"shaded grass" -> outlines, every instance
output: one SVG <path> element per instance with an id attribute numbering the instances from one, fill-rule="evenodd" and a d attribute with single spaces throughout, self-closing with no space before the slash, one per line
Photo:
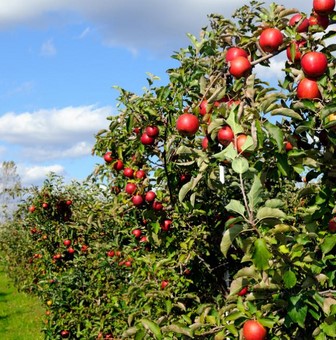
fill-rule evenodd
<path id="1" fill-rule="evenodd" d="M 40 301 L 36 298 L 17 291 L 10 280 L 6 275 L 0 261 L 0 339 L 5 340 L 42 340 L 44 337 L 41 331 L 42 325 L 42 320 L 45 313 L 41 305 Z"/>

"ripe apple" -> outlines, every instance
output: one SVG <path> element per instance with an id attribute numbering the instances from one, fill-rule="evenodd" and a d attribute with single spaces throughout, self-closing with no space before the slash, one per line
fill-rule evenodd
<path id="1" fill-rule="evenodd" d="M 245 143 L 247 139 L 247 135 L 245 134 L 239 134 L 236 138 L 235 143 L 235 147 L 238 152 L 238 153 L 242 153 L 243 151 L 243 146 Z"/>
<path id="2" fill-rule="evenodd" d="M 208 103 L 206 99 L 202 101 L 199 106 L 199 113 L 203 116 L 207 114 L 208 113 L 207 111 L 207 107 Z"/>
<path id="3" fill-rule="evenodd" d="M 73 201 L 72 203 L 72 199 L 71 201 L 70 199 L 66 201 L 66 205 L 68 206 L 72 205 Z"/>
<path id="4" fill-rule="evenodd" d="M 286 50 L 286 54 L 289 61 L 294 62 L 299 61 L 301 58 L 301 51 L 300 49 L 304 46 L 306 42 L 305 41 L 301 41 L 297 42 L 298 41 L 294 41 L 290 43 Z M 291 50 L 294 45 L 294 49 L 295 53 L 293 57 L 291 54 Z"/>
<path id="5" fill-rule="evenodd" d="M 155 211 L 159 211 L 163 209 L 163 206 L 161 202 L 155 201 L 154 201 L 152 205 L 152 206 Z"/>
<path id="6" fill-rule="evenodd" d="M 176 128 L 181 135 L 186 136 L 190 136 L 195 135 L 199 128 L 199 122 L 198 118 L 194 115 L 190 113 L 185 113 L 181 115 L 180 115 L 176 122 Z"/>
<path id="7" fill-rule="evenodd" d="M 245 296 L 248 292 L 248 287 L 247 286 L 243 287 L 238 293 L 238 296 Z"/>
<path id="8" fill-rule="evenodd" d="M 156 197 L 156 193 L 153 191 L 148 191 L 145 195 L 145 200 L 148 202 L 152 202 L 154 201 Z"/>
<path id="9" fill-rule="evenodd" d="M 336 217 L 333 217 L 333 218 L 329 220 L 328 225 L 328 227 L 329 231 L 333 233 L 336 232 Z"/>
<path id="10" fill-rule="evenodd" d="M 303 55 L 301 59 L 301 66 L 306 76 L 312 78 L 317 78 L 321 76 L 326 72 L 328 65 L 328 61 L 326 56 L 322 52 L 318 52 L 314 51 L 313 52 L 309 52 Z"/>
<path id="11" fill-rule="evenodd" d="M 71 244 L 71 240 L 67 239 L 63 241 L 64 246 L 69 247 Z"/>
<path id="12" fill-rule="evenodd" d="M 105 153 L 104 158 L 104 159 L 106 163 L 111 163 L 113 160 L 112 156 L 112 152 L 109 151 Z"/>
<path id="13" fill-rule="evenodd" d="M 309 25 L 312 26 L 319 26 L 325 29 L 329 26 L 329 20 L 328 16 L 318 15 L 320 14 L 314 13 L 310 16 L 309 21 Z"/>
<path id="14" fill-rule="evenodd" d="M 138 169 L 135 173 L 134 177 L 138 179 L 144 179 L 146 176 L 146 172 L 144 170 L 140 169 L 139 171 Z"/>
<path id="15" fill-rule="evenodd" d="M 155 139 L 154 138 L 147 135 L 148 134 L 144 132 L 141 136 L 140 140 L 143 145 L 153 145 L 155 141 Z"/>
<path id="16" fill-rule="evenodd" d="M 143 236 L 141 237 L 139 242 L 142 243 L 147 243 L 148 241 L 148 240 L 147 236 Z"/>
<path id="17" fill-rule="evenodd" d="M 248 320 L 244 323 L 243 328 L 243 335 L 245 340 L 262 340 L 266 338 L 267 332 L 266 330 L 258 321 L 254 320 Z"/>
<path id="18" fill-rule="evenodd" d="M 81 250 L 83 252 L 87 252 L 88 250 L 88 246 L 86 245 L 82 245 Z"/>
<path id="19" fill-rule="evenodd" d="M 287 141 L 285 141 L 285 150 L 287 151 L 291 151 L 293 148 L 293 144 L 292 146 L 291 142 Z"/>
<path id="20" fill-rule="evenodd" d="M 145 130 L 146 134 L 150 137 L 155 138 L 159 135 L 159 128 L 156 126 L 147 126 Z"/>
<path id="21" fill-rule="evenodd" d="M 335 0 L 313 0 L 313 8 L 315 12 L 321 15 L 327 15 L 333 12 L 335 5 Z"/>
<path id="22" fill-rule="evenodd" d="M 67 330 L 62 330 L 61 333 L 60 332 L 62 338 L 68 338 L 70 334 L 71 333 Z"/>
<path id="23" fill-rule="evenodd" d="M 232 47 L 228 49 L 226 55 L 226 62 L 229 62 L 233 60 L 238 57 L 243 57 L 248 58 L 248 54 L 244 49 L 237 47 Z"/>
<path id="24" fill-rule="evenodd" d="M 30 229 L 31 234 L 33 234 L 37 233 L 37 229 L 38 228 L 34 227 Z"/>
<path id="25" fill-rule="evenodd" d="M 181 174 L 179 180 L 180 184 L 183 184 L 190 181 L 191 176 L 188 174 Z"/>
<path id="26" fill-rule="evenodd" d="M 202 141 L 202 147 L 205 151 L 208 147 L 209 141 L 207 137 L 204 137 Z"/>
<path id="27" fill-rule="evenodd" d="M 75 251 L 75 249 L 71 247 L 68 248 L 68 253 L 71 254 L 73 254 Z"/>
<path id="28" fill-rule="evenodd" d="M 319 99 L 321 98 L 321 94 L 319 90 L 318 85 L 316 81 L 308 78 L 303 78 L 299 83 L 297 87 L 297 97 L 300 99 L 311 99 L 311 100 L 315 99 Z"/>
<path id="29" fill-rule="evenodd" d="M 136 229 L 132 231 L 132 233 L 136 238 L 140 238 L 140 237 L 142 233 L 140 229 Z"/>
<path id="30" fill-rule="evenodd" d="M 124 165 L 122 161 L 121 160 L 117 160 L 113 165 L 113 168 L 117 171 L 121 171 L 124 167 Z"/>
<path id="31" fill-rule="evenodd" d="M 279 29 L 275 28 L 267 28 L 262 31 L 262 32 L 259 38 L 259 44 L 263 51 L 272 53 L 273 52 L 277 51 L 282 44 L 283 42 L 283 35 Z"/>
<path id="32" fill-rule="evenodd" d="M 240 57 L 237 57 L 230 62 L 229 71 L 230 74 L 236 78 L 247 77 L 250 73 L 252 67 L 250 61 L 246 58 L 242 56 L 238 56 Z"/>
<path id="33" fill-rule="evenodd" d="M 48 203 L 44 202 L 42 205 L 43 210 L 44 209 L 48 209 L 49 206 Z"/>
<path id="34" fill-rule="evenodd" d="M 134 174 L 134 170 L 128 167 L 126 167 L 123 172 L 124 176 L 128 177 L 129 178 L 133 178 Z"/>
<path id="35" fill-rule="evenodd" d="M 139 134 L 140 132 L 140 128 L 139 127 L 135 127 L 133 130 L 133 131 L 135 134 Z"/>
<path id="36" fill-rule="evenodd" d="M 165 289 L 167 286 L 169 282 L 166 280 L 162 280 L 161 285 L 161 289 Z"/>
<path id="37" fill-rule="evenodd" d="M 135 206 L 137 206 L 137 207 L 142 205 L 144 200 L 142 196 L 143 195 L 137 194 L 139 195 L 136 195 L 132 197 L 132 201 Z"/>
<path id="38" fill-rule="evenodd" d="M 309 27 L 309 20 L 299 13 L 297 13 L 290 18 L 289 22 L 289 26 L 296 26 L 301 20 L 301 23 L 297 26 L 296 30 L 298 33 L 307 32 Z"/>
<path id="39" fill-rule="evenodd" d="M 37 208 L 33 205 L 29 207 L 28 210 L 30 213 L 33 213 L 36 209 Z"/>
<path id="40" fill-rule="evenodd" d="M 127 261 L 125 261 L 124 265 L 127 267 L 131 267 L 132 266 L 132 262 L 129 260 Z"/>
<path id="41" fill-rule="evenodd" d="M 126 193 L 130 194 L 128 195 L 133 195 L 137 189 L 137 188 L 136 184 L 130 182 L 126 184 L 125 189 Z"/>
<path id="42" fill-rule="evenodd" d="M 170 230 L 170 227 L 172 223 L 172 220 L 168 219 L 166 221 L 165 219 L 161 225 L 161 226 L 162 231 L 165 231 L 166 232 Z"/>
<path id="43" fill-rule="evenodd" d="M 226 125 L 225 125 L 218 131 L 217 136 L 219 143 L 225 146 L 229 145 L 233 140 L 234 138 L 234 134 L 230 126 Z"/>
<path id="44" fill-rule="evenodd" d="M 110 250 L 105 254 L 109 257 L 114 257 L 115 253 L 115 251 L 114 250 Z"/>

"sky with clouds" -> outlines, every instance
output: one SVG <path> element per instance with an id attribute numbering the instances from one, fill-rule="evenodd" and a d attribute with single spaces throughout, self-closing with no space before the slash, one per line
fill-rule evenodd
<path id="1" fill-rule="evenodd" d="M 205 1 L 185 0 L 172 0 L 168 1 L 150 0 L 137 1 L 133 0 L 13 0 L 0 2 L 0 37 L 1 51 L 0 76 L 0 162 L 14 160 L 24 185 L 39 184 L 48 171 L 52 171 L 70 178 L 84 179 L 100 160 L 91 156 L 95 132 L 108 126 L 107 117 L 116 113 L 116 102 L 117 92 L 111 88 L 115 85 L 140 93 L 146 84 L 146 72 L 152 73 L 166 80 L 165 70 L 177 64 L 170 57 L 175 50 L 188 45 L 187 32 L 197 35 L 201 28 L 208 24 L 207 14 L 220 13 L 229 18 L 235 9 L 249 2 L 242 0 L 209 0 Z M 284 55 L 273 61 L 273 70 L 278 76 L 284 63 Z M 312 1 L 302 1 L 299 9 L 309 14 Z M 281 4 L 291 7 L 293 1 L 283 0 Z M 272 76 L 268 70 L 264 76 Z M 266 0 L 265 5 L 272 3 Z"/>

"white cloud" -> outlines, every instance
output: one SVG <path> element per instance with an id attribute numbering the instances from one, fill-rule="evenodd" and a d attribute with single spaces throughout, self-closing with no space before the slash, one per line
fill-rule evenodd
<path id="1" fill-rule="evenodd" d="M 64 175 L 65 171 L 63 166 L 57 164 L 53 165 L 39 166 L 27 166 L 22 164 L 18 164 L 17 166 L 17 170 L 20 177 L 23 185 L 39 184 L 41 181 L 45 179 L 48 174 L 52 172 L 55 173 L 59 175 Z"/>
<path id="2" fill-rule="evenodd" d="M 7 113 L 0 117 L 0 140 L 28 147 L 35 147 L 42 148 L 47 146 L 49 147 L 67 149 L 72 145 L 92 140 L 93 135 L 100 129 L 107 126 L 106 117 L 112 115 L 112 108 L 107 106 L 99 108 L 92 106 L 67 107 L 60 109 L 39 110 L 34 112 L 28 112 L 17 114 L 11 112 Z"/>
<path id="3" fill-rule="evenodd" d="M 40 50 L 40 54 L 43 56 L 54 56 L 57 52 L 56 48 L 52 40 L 53 39 L 49 39 L 49 40 L 43 43 Z"/>
<path id="4" fill-rule="evenodd" d="M 258 77 L 262 79 L 269 80 L 281 79 L 284 77 L 284 73 L 283 69 L 285 68 L 285 57 L 284 52 L 279 55 L 275 57 L 270 60 L 270 67 L 266 67 L 259 64 L 255 66 L 254 71 L 257 75 Z"/>

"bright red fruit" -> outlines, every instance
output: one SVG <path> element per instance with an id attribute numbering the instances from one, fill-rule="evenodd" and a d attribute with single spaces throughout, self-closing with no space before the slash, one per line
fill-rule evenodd
<path id="1" fill-rule="evenodd" d="M 309 25 L 312 26 L 316 26 L 314 25 L 320 26 L 325 29 L 329 26 L 329 20 L 328 16 L 318 15 L 320 14 L 315 13 L 311 15 L 309 19 Z"/>
<path id="2" fill-rule="evenodd" d="M 139 206 L 142 205 L 144 200 L 142 196 L 140 195 L 136 195 L 132 197 L 132 201 L 135 206 Z"/>
<path id="3" fill-rule="evenodd" d="M 161 283 L 161 289 L 165 289 L 167 286 L 169 282 L 167 280 L 163 280 Z"/>
<path id="4" fill-rule="evenodd" d="M 250 62 L 247 58 L 240 56 L 231 61 L 230 64 L 229 70 L 230 74 L 236 78 L 247 77 L 250 73 L 252 67 Z"/>
<path id="5" fill-rule="evenodd" d="M 242 153 L 243 151 L 243 145 L 245 144 L 247 137 L 247 135 L 243 134 L 239 134 L 236 138 L 235 143 L 235 147 L 238 152 L 238 153 Z"/>
<path id="6" fill-rule="evenodd" d="M 63 241 L 63 244 L 67 247 L 69 247 L 71 244 L 71 240 L 67 239 Z"/>
<path id="7" fill-rule="evenodd" d="M 71 204 L 73 203 L 72 200 L 67 200 L 66 203 L 67 206 L 73 205 Z"/>
<path id="8" fill-rule="evenodd" d="M 302 56 L 300 49 L 305 45 L 305 41 L 299 41 L 301 42 L 294 41 L 290 43 L 286 50 L 286 54 L 289 61 L 293 62 L 298 61 L 301 59 L 301 54 Z M 295 52 L 294 56 L 291 55 L 291 51 L 293 47 Z"/>
<path id="9" fill-rule="evenodd" d="M 120 171 L 124 168 L 124 165 L 122 161 L 121 160 L 117 160 L 114 164 L 113 167 L 115 170 Z"/>
<path id="10" fill-rule="evenodd" d="M 333 217 L 333 218 L 329 220 L 328 225 L 328 227 L 329 231 L 334 232 L 336 232 L 336 217 Z"/>
<path id="11" fill-rule="evenodd" d="M 335 5 L 335 0 L 313 0 L 313 8 L 315 12 L 321 15 L 326 15 L 331 13 L 332 12 L 333 12 Z"/>
<path id="12" fill-rule="evenodd" d="M 208 147 L 209 141 L 207 137 L 204 137 L 202 141 L 202 147 L 205 151 Z"/>
<path id="13" fill-rule="evenodd" d="M 244 323 L 243 330 L 243 335 L 245 340 L 262 340 L 266 338 L 267 332 L 266 330 L 258 321 L 254 320 L 248 320 Z"/>
<path id="14" fill-rule="evenodd" d="M 314 52 L 309 52 L 303 55 L 301 59 L 301 65 L 304 72 L 307 77 L 316 78 L 320 77 L 321 76 L 326 72 L 328 65 L 327 57 L 322 52 L 318 52 L 312 51 Z"/>
<path id="15" fill-rule="evenodd" d="M 42 205 L 43 210 L 44 209 L 48 209 L 49 206 L 48 203 L 44 202 Z"/>
<path id="16" fill-rule="evenodd" d="M 134 194 L 137 189 L 137 188 L 136 184 L 132 183 L 127 183 L 125 187 L 126 194 L 127 192 L 130 195 Z"/>
<path id="17" fill-rule="evenodd" d="M 36 209 L 37 208 L 33 205 L 29 207 L 28 210 L 30 213 L 33 213 Z"/>
<path id="18" fill-rule="evenodd" d="M 137 170 L 135 173 L 134 177 L 138 179 L 144 179 L 146 177 L 146 173 L 145 171 L 140 169 L 141 170 Z"/>
<path id="19" fill-rule="evenodd" d="M 141 143 L 145 145 L 153 145 L 155 141 L 155 139 L 154 138 L 147 135 L 147 133 L 143 133 L 140 139 Z"/>
<path id="20" fill-rule="evenodd" d="M 233 140 L 234 138 L 234 134 L 230 126 L 226 125 L 227 126 L 223 126 L 218 132 L 217 136 L 219 143 L 225 146 L 229 145 Z"/>
<path id="21" fill-rule="evenodd" d="M 187 136 L 191 136 L 195 134 L 198 131 L 199 127 L 199 122 L 198 118 L 194 115 L 190 113 L 185 113 L 181 115 L 180 115 L 176 122 L 176 128 L 181 135 Z"/>
<path id="22" fill-rule="evenodd" d="M 70 334 L 71 333 L 67 330 L 62 330 L 61 333 L 60 332 L 62 338 L 68 338 Z"/>
<path id="23" fill-rule="evenodd" d="M 114 257 L 115 253 L 115 251 L 111 250 L 106 253 L 108 257 Z"/>
<path id="24" fill-rule="evenodd" d="M 157 211 L 159 211 L 163 209 L 163 206 L 161 202 L 155 201 L 154 201 L 152 205 L 153 209 Z"/>
<path id="25" fill-rule="evenodd" d="M 112 152 L 109 151 L 105 153 L 104 158 L 104 159 L 106 163 L 111 163 L 113 160 L 112 156 Z"/>
<path id="26" fill-rule="evenodd" d="M 75 249 L 71 247 L 68 248 L 68 253 L 71 254 L 73 254 L 75 251 Z"/>
<path id="27" fill-rule="evenodd" d="M 161 229 L 166 232 L 170 230 L 170 227 L 172 223 L 172 220 L 164 220 L 162 224 L 161 225 Z"/>
<path id="28" fill-rule="evenodd" d="M 152 191 L 148 191 L 145 195 L 145 200 L 148 202 L 152 202 L 154 201 L 156 197 L 156 193 Z"/>
<path id="29" fill-rule="evenodd" d="M 140 237 L 142 233 L 140 229 L 136 229 L 132 231 L 132 234 L 137 238 L 139 238 Z"/>
<path id="30" fill-rule="evenodd" d="M 208 104 L 206 99 L 204 100 L 203 100 L 199 106 L 199 112 L 203 117 L 207 112 L 207 104 Z"/>
<path id="31" fill-rule="evenodd" d="M 289 26 L 295 26 L 301 21 L 302 21 L 296 29 L 296 31 L 300 33 L 305 32 L 307 32 L 309 27 L 309 20 L 306 18 L 303 19 L 303 15 L 299 13 L 296 14 L 290 18 L 289 22 Z"/>
<path id="32" fill-rule="evenodd" d="M 288 151 L 292 150 L 293 149 L 293 145 L 288 141 L 286 141 L 285 144 L 285 150 Z"/>
<path id="33" fill-rule="evenodd" d="M 277 51 L 283 42 L 283 35 L 279 29 L 275 28 L 265 28 L 267 29 L 263 30 L 259 38 L 259 42 L 260 46 L 263 50 L 263 51 L 272 53 L 273 52 Z"/>
<path id="34" fill-rule="evenodd" d="M 226 62 L 227 62 L 231 61 L 240 56 L 243 57 L 247 58 L 248 57 L 248 53 L 243 49 L 238 47 L 232 47 L 228 49 L 226 55 Z"/>
<path id="35" fill-rule="evenodd" d="M 319 99 L 321 98 L 321 94 L 319 90 L 318 85 L 316 81 L 308 78 L 303 78 L 299 83 L 297 89 L 297 97 L 300 99 L 311 99 L 311 100 L 315 99 Z"/>
<path id="36" fill-rule="evenodd" d="M 146 127 L 145 131 L 148 136 L 154 138 L 158 136 L 159 134 L 159 128 L 156 126 L 149 126 L 147 127 Z"/>
<path id="37" fill-rule="evenodd" d="M 243 287 L 238 293 L 238 296 L 245 296 L 248 292 L 248 287 L 247 286 Z"/>
<path id="38" fill-rule="evenodd" d="M 125 168 L 123 172 L 124 175 L 129 178 L 133 178 L 134 174 L 134 170 L 130 168 Z"/>

